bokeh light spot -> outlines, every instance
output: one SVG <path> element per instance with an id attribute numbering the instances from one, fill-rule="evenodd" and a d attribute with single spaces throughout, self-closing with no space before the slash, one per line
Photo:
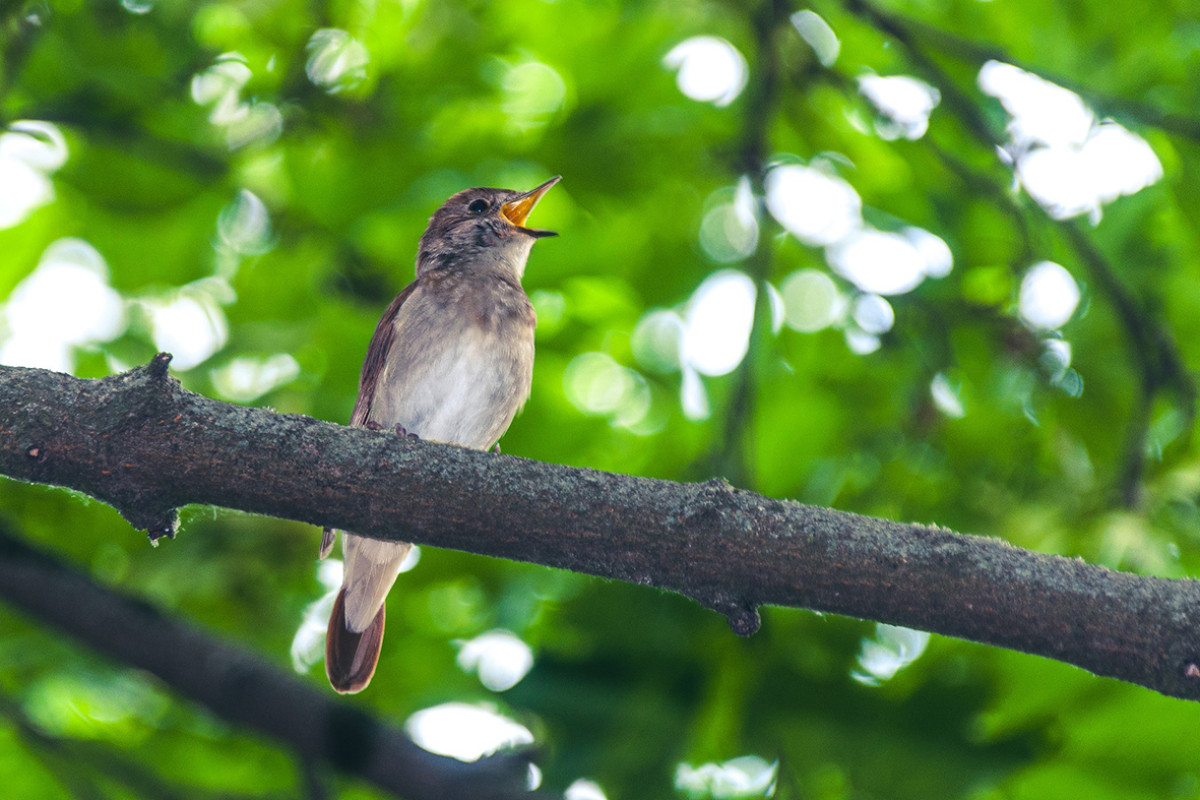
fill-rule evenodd
<path id="1" fill-rule="evenodd" d="M 786 165 L 771 169 L 765 180 L 766 204 L 769 211 L 782 226 L 806 244 L 814 246 L 828 245 L 839 241 L 861 225 L 862 200 L 852 186 L 840 178 L 808 166 Z"/>
<path id="2" fill-rule="evenodd" d="M 1145 140 L 1113 121 L 1097 122 L 1094 113 L 1077 94 L 1011 65 L 989 60 L 979 71 L 979 84 L 983 91 L 999 99 L 1011 116 L 1007 154 L 1023 187 L 1053 217 L 1060 220 L 1088 213 L 1094 223 L 1100 221 L 1101 206 L 1121 196 L 1131 195 L 1163 178 L 1163 165 Z"/>
<path id="3" fill-rule="evenodd" d="M 1077 94 L 1041 78 L 1034 74 L 1002 62 L 988 61 L 980 69 L 977 82 L 983 92 L 998 99 L 1012 118 L 1008 127 L 1009 133 L 1018 149 L 1024 149 L 1034 144 L 1051 145 L 1079 144 L 1085 140 L 1094 122 L 1094 114 Z"/>
<path id="4" fill-rule="evenodd" d="M 846 300 L 830 277 L 821 271 L 810 269 L 803 269 L 792 273 L 784 281 L 781 287 L 781 293 L 784 303 L 786 324 L 794 330 L 807 333 L 821 330 L 841 320 L 846 311 Z"/>
<path id="5" fill-rule="evenodd" d="M 577 779 L 570 784 L 564 792 L 563 800 L 608 800 L 600 786 L 593 781 L 584 779 Z"/>
<path id="6" fill-rule="evenodd" d="M 748 77 L 747 62 L 738 49 L 724 39 L 712 36 L 698 36 L 686 40 L 672 48 L 663 59 L 664 65 L 677 70 L 676 80 L 679 89 L 686 96 L 694 100 L 725 106 L 732 102 L 745 87 Z"/>
<path id="7" fill-rule="evenodd" d="M 300 374 L 300 366 L 293 356 L 286 353 L 279 353 L 263 359 L 251 357 L 237 357 L 222 367 L 212 370 L 210 376 L 217 393 L 233 402 L 247 403 L 257 399 L 268 392 L 293 380 Z"/>
<path id="8" fill-rule="evenodd" d="M 209 121 L 221 130 L 230 149 L 236 149 L 254 142 L 271 142 L 282 132 L 283 114 L 271 103 L 257 100 L 243 101 L 240 96 L 243 88 L 254 75 L 244 56 L 236 52 L 229 52 L 221 55 L 211 67 L 193 77 L 191 84 L 191 94 L 193 101 L 200 105 L 210 106 Z"/>
<path id="9" fill-rule="evenodd" d="M 507 67 L 500 85 L 505 96 L 500 108 L 509 116 L 509 123 L 519 132 L 543 125 L 548 122 L 552 115 L 563 107 L 567 94 L 567 85 L 560 73 L 547 64 L 537 61 L 527 61 Z"/>
<path id="10" fill-rule="evenodd" d="M 222 245 L 234 253 L 242 255 L 255 255 L 263 253 L 271 248 L 271 226 L 269 214 L 263 202 L 252 192 L 242 189 L 234 200 L 221 211 L 218 217 L 218 235 Z"/>
<path id="11" fill-rule="evenodd" d="M 748 179 L 743 175 L 734 191 L 723 190 L 714 193 L 713 203 L 702 219 L 699 236 L 701 245 L 707 255 L 717 261 L 728 262 L 742 260 L 753 254 L 757 248 L 759 231 L 757 215 L 757 204 Z"/>
<path id="12" fill-rule="evenodd" d="M 2 310 L 8 337 L 0 348 L 0 363 L 18 366 L 40 367 L 68 372 L 73 371 L 74 363 L 70 348 L 114 339 L 125 330 L 127 319 L 125 301 L 108 283 L 108 268 L 103 258 L 90 243 L 80 239 L 68 238 L 53 242 L 44 252 L 36 269 L 16 286 Z"/>
<path id="13" fill-rule="evenodd" d="M 508 690 L 521 681 L 533 666 L 533 650 L 515 634 L 505 630 L 493 630 L 461 643 L 457 659 L 458 666 L 466 672 L 476 673 L 481 683 L 489 690 L 499 692 Z"/>
<path id="14" fill-rule="evenodd" d="M 923 270 L 926 276 L 932 278 L 946 277 L 953 269 L 953 256 L 949 247 L 942 238 L 926 230 L 916 227 L 907 227 L 900 232 L 919 252 L 923 260 Z"/>
<path id="15" fill-rule="evenodd" d="M 701 421 L 707 419 L 711 414 L 711 408 L 703 381 L 695 370 L 689 366 L 685 366 L 682 372 L 680 395 L 681 405 L 685 416 L 692 421 Z"/>
<path id="16" fill-rule="evenodd" d="M 147 14 L 154 8 L 154 4 L 148 0 L 120 0 L 120 6 L 130 13 L 138 16 Z"/>
<path id="17" fill-rule="evenodd" d="M 649 413 L 652 399 L 645 379 L 635 371 L 623 366 L 606 354 L 599 352 L 587 352 L 574 357 L 564 372 L 564 386 L 568 399 L 578 408 L 588 414 L 610 417 L 611 424 L 628 428 L 636 427 Z"/>
<path id="18" fill-rule="evenodd" d="M 681 365 L 681 347 L 685 325 L 682 317 L 674 310 L 656 309 L 643 316 L 635 328 L 631 338 L 631 347 L 635 358 L 642 367 L 653 372 L 668 373 L 678 370 Z"/>
<path id="19" fill-rule="evenodd" d="M 956 419 L 964 417 L 966 412 L 961 396 L 960 387 L 953 384 L 945 373 L 939 372 L 932 379 L 930 383 L 930 394 L 935 407 L 945 415 Z"/>
<path id="20" fill-rule="evenodd" d="M 885 333 L 893 327 L 895 320 L 895 313 L 890 303 L 880 295 L 868 294 L 859 295 L 854 301 L 852 313 L 854 321 L 860 329 L 867 333 L 878 335 Z"/>
<path id="21" fill-rule="evenodd" d="M 767 797 L 774 793 L 778 767 L 778 762 L 769 762 L 758 756 L 743 756 L 721 763 L 706 763 L 698 767 L 683 763 L 677 766 L 674 782 L 675 788 L 694 800 L 709 798 L 716 800 L 728 800 L 734 798 Z"/>
<path id="22" fill-rule="evenodd" d="M 754 282 L 744 273 L 732 270 L 722 270 L 706 278 L 692 295 L 687 308 L 682 343 L 683 360 L 701 374 L 714 376 L 726 374 L 736 368 L 746 354 L 753 322 L 756 293 Z"/>
<path id="23" fill-rule="evenodd" d="M 1055 262 L 1043 261 L 1030 267 L 1023 277 L 1019 291 L 1018 308 L 1022 320 L 1033 329 L 1050 330 L 1057 329 L 1066 323 L 1073 314 L 1081 298 L 1081 292 L 1076 282 L 1065 268 Z"/>
<path id="24" fill-rule="evenodd" d="M 228 328 L 224 314 L 215 298 L 203 291 L 176 292 L 166 297 L 142 301 L 150 317 L 153 341 L 157 349 L 173 354 L 172 366 L 180 371 L 198 366 L 224 346 L 228 337 Z"/>
<path id="25" fill-rule="evenodd" d="M 427 751 L 472 763 L 503 748 L 533 743 L 534 737 L 527 728 L 500 714 L 490 706 L 452 702 L 414 712 L 406 721 L 405 729 L 414 742 Z"/>
<path id="26" fill-rule="evenodd" d="M 367 78 L 366 68 L 369 62 L 369 54 L 364 44 L 344 30 L 332 28 L 317 29 L 310 37 L 306 47 L 309 54 L 306 64 L 306 73 L 311 82 L 332 94 L 352 89 Z"/>
<path id="27" fill-rule="evenodd" d="M 904 75 L 888 76 L 866 75 L 858 79 L 859 91 L 884 118 L 876 122 L 876 132 L 884 139 L 891 140 L 903 137 L 910 140 L 920 139 L 927 132 L 930 115 L 940 102 L 941 96 L 937 88 L 916 78 Z"/>
<path id="28" fill-rule="evenodd" d="M 879 685 L 895 676 L 899 671 L 912 663 L 924 653 L 930 639 L 930 633 L 878 622 L 874 639 L 863 639 L 857 660 L 858 668 L 852 672 L 852 677 L 861 684 L 872 686 Z"/>
<path id="29" fill-rule="evenodd" d="M 840 42 L 836 34 L 826 20 L 812 10 L 804 9 L 793 14 L 790 19 L 792 24 L 800 35 L 809 45 L 813 50 L 819 62 L 824 66 L 828 67 L 835 63 L 840 51 Z"/>
<path id="30" fill-rule="evenodd" d="M 844 337 L 848 348 L 856 355 L 867 355 L 880 349 L 882 343 L 879 336 L 854 327 L 848 327 L 844 332 Z"/>
<path id="31" fill-rule="evenodd" d="M 832 268 L 862 291 L 882 295 L 894 295 L 909 292 L 921 283 L 926 276 L 926 261 L 920 250 L 906 237 L 900 234 L 869 229 L 854 232 L 827 249 L 827 258 Z"/>
<path id="32" fill-rule="evenodd" d="M 24 221 L 32 212 L 54 200 L 55 191 L 49 176 L 65 163 L 68 155 L 66 141 L 59 129 L 51 123 L 27 120 L 11 123 L 8 130 L 0 135 L 0 229 L 12 227 Z"/>

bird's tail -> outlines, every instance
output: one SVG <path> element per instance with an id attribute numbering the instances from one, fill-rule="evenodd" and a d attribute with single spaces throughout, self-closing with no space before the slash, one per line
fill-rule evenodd
<path id="1" fill-rule="evenodd" d="M 379 657 L 385 626 L 385 612 L 382 604 L 370 623 L 361 633 L 352 631 L 348 626 L 344 606 L 346 589 L 343 585 L 338 593 L 328 626 L 326 645 L 326 672 L 332 686 L 338 693 L 357 693 L 367 686 L 374 674 Z"/>

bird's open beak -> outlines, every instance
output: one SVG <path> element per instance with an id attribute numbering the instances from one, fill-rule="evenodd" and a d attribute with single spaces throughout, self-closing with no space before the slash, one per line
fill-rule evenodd
<path id="1" fill-rule="evenodd" d="M 556 232 L 552 231 L 526 228 L 525 221 L 544 193 L 561 180 L 561 176 L 555 176 L 532 190 L 522 194 L 504 204 L 501 208 L 500 213 L 504 218 L 526 234 L 538 238 L 557 236 Z"/>

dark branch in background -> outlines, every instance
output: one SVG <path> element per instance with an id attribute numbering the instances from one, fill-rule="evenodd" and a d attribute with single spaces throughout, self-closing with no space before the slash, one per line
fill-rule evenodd
<path id="1" fill-rule="evenodd" d="M 4 98 L 13 85 L 38 35 L 41 31 L 43 22 L 41 18 L 48 10 L 44 8 L 33 8 L 31 3 L 17 2 L 0 2 L 0 39 L 5 42 L 0 59 L 0 98 Z M 9 121 L 0 116 L 0 127 L 6 127 Z"/>
<path id="2" fill-rule="evenodd" d="M 135 797 L 144 800 L 194 800 L 207 796 L 214 800 L 252 800 L 250 795 L 233 794 L 223 790 L 202 790 L 193 786 L 174 786 L 156 774 L 153 770 L 131 758 L 124 750 L 101 741 L 57 737 L 42 731 L 25 713 L 17 698 L 0 690 L 0 716 L 9 722 L 23 746 L 72 797 L 82 800 L 110 800 L 111 795 L 100 789 L 100 785 L 117 785 L 126 791 L 121 796 Z"/>
<path id="3" fill-rule="evenodd" d="M 1186 418 L 1186 428 L 1190 430 L 1196 415 L 1197 389 L 1193 378 L 1183 361 L 1174 338 L 1161 323 L 1141 307 L 1129 291 L 1121 284 L 1108 260 L 1077 223 L 1068 223 L 1058 227 L 1088 269 L 1093 280 L 1109 298 L 1130 339 L 1131 359 L 1140 376 L 1140 390 L 1127 438 L 1119 483 L 1126 505 L 1136 505 L 1139 499 L 1149 432 L 1149 422 L 1155 396 L 1162 390 L 1174 389 L 1178 405 Z"/>
<path id="4" fill-rule="evenodd" d="M 1053 228 L 1061 233 L 1087 270 L 1093 283 L 1105 296 L 1128 335 L 1130 346 L 1130 363 L 1139 380 L 1125 436 L 1124 455 L 1115 483 L 1118 495 L 1126 507 L 1140 504 L 1151 417 L 1155 397 L 1164 390 L 1174 390 L 1176 404 L 1185 418 L 1185 433 L 1190 432 L 1196 417 L 1198 391 L 1193 377 L 1184 364 L 1173 336 L 1119 279 L 1112 265 L 1077 222 L 1055 220 Z M 988 60 L 1004 61 L 1041 76 L 1046 73 L 1018 62 L 1002 50 L 973 43 L 927 25 L 884 11 L 866 0 L 845 0 L 846 8 L 900 43 L 916 65 L 940 88 L 946 106 L 983 146 L 996 153 L 1004 145 L 973 101 L 959 88 L 954 80 L 927 52 L 927 46 L 979 66 Z M 1174 116 L 1148 105 L 1099 95 L 1073 82 L 1048 75 L 1047 79 L 1070 89 L 1098 107 L 1137 118 L 1140 122 L 1200 140 L 1200 120 Z M 986 195 L 1017 217 L 1023 218 L 1016 203 L 1001 186 Z M 958 175 L 964 170 L 962 164 L 948 164 Z"/>
<path id="5" fill-rule="evenodd" d="M 738 175 L 745 175 L 750 182 L 758 233 L 757 248 L 745 263 L 745 270 L 755 283 L 756 301 L 747 353 L 735 372 L 734 383 L 725 412 L 725 428 L 720 451 L 714 454 L 709 474 L 722 474 L 738 486 L 751 487 L 755 484 L 753 440 L 755 433 L 752 422 L 756 405 L 755 390 L 762 377 L 762 365 L 771 346 L 771 312 L 768 283 L 773 259 L 771 239 L 774 224 L 763 203 L 765 176 L 769 151 L 769 132 L 776 104 L 780 79 L 776 37 L 787 30 L 790 7 L 785 0 L 763 0 L 751 18 L 755 41 L 755 62 L 751 69 L 742 118 L 743 126 L 738 147 L 733 156 L 733 165 Z"/>
<path id="6" fill-rule="evenodd" d="M 316 761 L 342 772 L 360 777 L 410 800 L 440 800 L 447 797 L 500 798 L 526 797 L 527 757 L 519 754 L 499 756 L 469 764 L 430 753 L 417 746 L 401 731 L 241 649 L 233 647 L 196 628 L 166 617 L 145 603 L 103 587 L 49 555 L 33 549 L 0 524 L 0 598 L 116 660 L 151 673 L 180 694 L 201 703 L 223 719 L 256 730 L 290 747 L 302 761 Z M 0 713 L 12 717 L 11 702 L 0 696 Z M 140 779 L 126 772 L 124 783 Z"/>
<path id="7" fill-rule="evenodd" d="M 718 481 L 683 484 L 541 463 L 227 404 L 185 391 L 167 373 L 168 356 L 160 355 L 148 366 L 102 380 L 83 380 L 43 370 L 0 367 L 0 473 L 26 481 L 71 487 L 111 504 L 136 526 L 161 534 L 174 531 L 177 506 L 197 502 L 339 528 L 382 539 L 409 541 L 552 566 L 678 592 L 727 616 L 735 632 L 753 633 L 761 604 L 803 607 L 899 624 L 1054 658 L 1179 697 L 1200 700 L 1200 582 L 1140 577 L 921 524 L 903 524 L 763 497 Z M 201 660 L 214 666 L 201 675 L 191 668 L 173 676 L 171 685 L 232 717 L 291 741 L 299 751 L 327 755 L 329 725 L 376 732 L 379 727 L 272 670 L 268 678 L 253 660 L 186 629 L 174 646 L 163 642 L 172 629 L 166 620 L 130 604 L 105 616 L 105 625 L 81 630 L 95 646 L 147 669 L 167 671 Z M 61 627 L 74 623 L 84 585 L 50 589 L 41 560 L 11 547 L 0 561 L 0 586 L 8 597 Z M 360 766 L 421 775 L 391 761 Z"/>

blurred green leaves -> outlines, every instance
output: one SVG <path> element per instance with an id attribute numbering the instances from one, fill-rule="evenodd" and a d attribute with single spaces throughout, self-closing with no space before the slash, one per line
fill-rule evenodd
<path id="1" fill-rule="evenodd" d="M 62 345 L 78 374 L 105 374 L 171 346 L 184 383 L 209 395 L 342 421 L 349 417 L 363 353 L 379 312 L 408 280 L 425 219 L 447 195 L 472 184 L 527 188 L 556 173 L 566 177 L 537 210 L 537 224 L 563 234 L 536 246 L 525 280 L 540 317 L 534 394 L 502 444 L 516 456 L 671 478 L 705 478 L 720 455 L 743 446 L 760 491 L 865 513 L 932 522 L 1135 571 L 1182 577 L 1200 569 L 1200 467 L 1185 374 L 1171 374 L 1155 343 L 1168 340 L 1189 372 L 1200 362 L 1197 121 L 1200 88 L 1187 78 L 1198 35 L 1183 6 L 892 3 L 642 2 L 219 2 L 159 3 L 22 2 L 0 6 L 0 137 L 35 130 L 35 141 L 0 138 L 0 195 L 19 210 L 0 219 L 0 349 L 27 329 L 49 342 L 74 310 L 54 307 L 58 292 L 16 309 L 41 261 L 78 241 L 95 253 L 128 324 Z M 740 641 L 714 615 L 652 591 L 450 552 L 429 551 L 393 592 L 388 650 L 364 703 L 398 720 L 438 704 L 500 702 L 456 661 L 461 644 L 502 628 L 531 647 L 534 665 L 498 706 L 546 743 L 545 786 L 560 791 L 582 775 L 613 798 L 673 796 L 680 765 L 771 764 L 776 798 L 1198 797 L 1200 786 L 1187 747 L 1191 707 L 1016 654 L 940 639 L 873 689 L 851 677 L 874 632 L 857 621 L 767 610 L 762 633 Z M 108 508 L 58 490 L 2 483 L 0 511 L 101 578 L 252 645 L 283 665 L 305 609 L 324 592 L 314 564 L 318 533 L 293 524 L 198 508 L 190 511 L 180 540 L 153 551 Z M 179 704 L 142 676 L 96 659 L 21 618 L 0 617 L 0 687 L 47 737 L 98 744 L 194 791 L 263 797 L 300 791 L 290 757 Z M 1163 171 L 1157 183 L 1103 205 L 1098 225 L 1079 228 L 1102 256 L 1096 262 L 1018 185 L 1022 153 L 1010 146 L 1006 106 L 979 88 L 980 68 L 999 56 L 1077 93 L 1100 121 L 1109 117 L 1147 141 Z M 946 244 L 954 265 L 901 291 L 869 286 L 804 226 L 832 206 L 810 187 L 834 183 L 889 248 L 864 263 L 888 277 L 904 231 L 922 229 Z M 66 797 L 71 761 L 48 756 L 9 713 L 0 722 L 0 768 L 13 796 Z M 697 314 L 698 290 L 715 276 L 778 290 L 777 329 L 760 338 L 724 326 L 737 311 Z M 685 96 L 673 49 L 696 36 L 749 65 L 745 90 Z M 886 103 L 859 93 L 863 82 L 920 80 L 940 93 L 923 135 L 899 139 Z M 1042 327 L 1022 322 L 1022 283 L 1039 261 L 1060 265 L 1079 304 Z M 806 176 L 811 208 L 800 218 L 770 207 L 768 186 L 789 174 Z M 760 342 L 731 372 L 695 369 L 717 345 L 737 351 Z M 744 164 L 745 135 L 759 126 L 771 163 Z M 753 105 L 764 62 L 779 71 L 773 103 Z M 97 797 L 140 796 L 120 780 L 101 784 Z M 38 160 L 61 142 L 65 163 Z M 710 342 L 690 362 L 685 342 Z"/>

